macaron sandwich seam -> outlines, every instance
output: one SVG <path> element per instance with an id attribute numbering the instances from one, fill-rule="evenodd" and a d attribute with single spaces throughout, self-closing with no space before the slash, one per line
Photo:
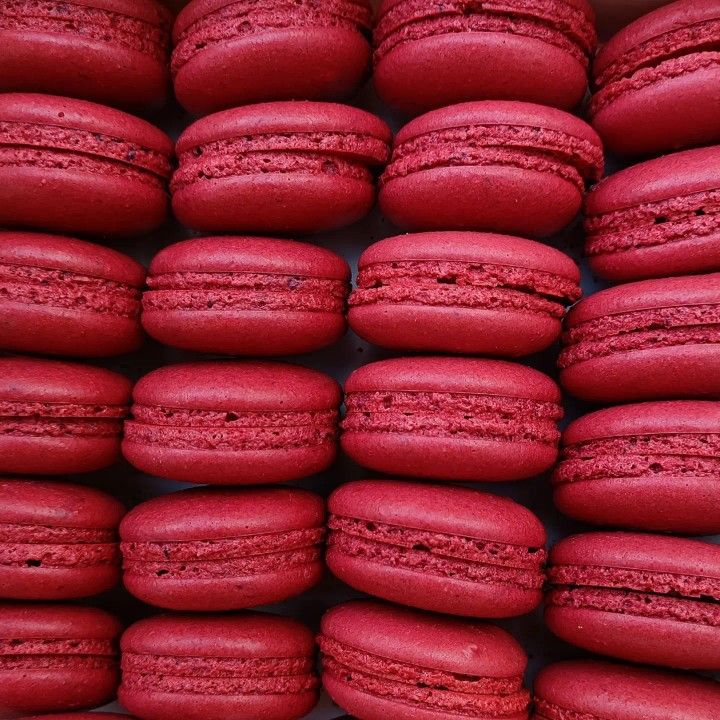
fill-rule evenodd
<path id="1" fill-rule="evenodd" d="M 2 121 L 0 125 L 0 166 L 19 166 L 66 170 L 77 170 L 103 175 L 126 176 L 155 187 L 164 187 L 165 180 L 170 177 L 172 168 L 169 158 L 162 153 L 132 142 L 100 133 L 41 123 Z"/>
<path id="2" fill-rule="evenodd" d="M 60 669 L 64 667 L 70 667 L 74 669 L 99 669 L 114 668 L 116 664 L 116 654 L 114 641 L 109 640 L 81 638 L 46 639 L 10 638 L 1 638 L 0 643 L 0 668 L 7 670 Z"/>
<path id="3" fill-rule="evenodd" d="M 66 270 L 9 263 L 0 263 L 0 301 L 33 305 L 46 305 L 74 310 L 116 315 L 135 319 L 140 313 L 141 289 L 128 284 Z"/>
<path id="4" fill-rule="evenodd" d="M 245 38 L 273 31 L 306 31 L 317 28 L 340 29 L 369 35 L 372 22 L 372 13 L 368 3 L 352 0 L 333 0 L 319 4 L 310 0 L 264 0 L 252 2 L 248 0 L 239 0 L 235 2 L 227 2 L 211 12 L 201 16 L 182 29 L 175 39 L 175 48 L 172 55 L 171 72 L 174 77 L 189 62 L 205 51 L 225 42 L 237 42 Z"/>
<path id="5" fill-rule="evenodd" d="M 350 296 L 350 307 L 374 304 L 403 304 L 491 309 L 508 308 L 523 312 L 540 314 L 560 318 L 565 314 L 565 304 L 570 304 L 579 299 L 581 292 L 577 281 L 554 274 L 515 266 L 489 263 L 424 259 L 426 260 L 383 261 L 361 267 L 357 279 L 357 287 Z"/>
<path id="6" fill-rule="evenodd" d="M 474 717 L 509 715 L 527 710 L 530 695 L 522 687 L 522 677 L 485 677 L 464 675 L 412 665 L 371 654 L 321 634 L 317 640 L 322 654 L 323 672 L 335 677 L 339 681 L 370 695 L 383 697 L 407 706 Z"/>
<path id="7" fill-rule="evenodd" d="M 580 192 L 584 192 L 586 180 L 599 180 L 603 170 L 603 153 L 601 147 L 590 141 L 564 132 L 526 125 L 485 125 L 479 123 L 434 131 L 410 138 L 396 145 L 389 163 L 380 179 L 381 185 L 415 173 L 438 168 L 504 165 L 559 176 L 575 186 Z"/>
<path id="8" fill-rule="evenodd" d="M 150 22 L 140 17 L 133 17 L 118 11 L 65 0 L 61 3 L 44 0 L 5 0 L 0 7 L 0 30 L 39 32 L 61 35 L 76 35 L 78 43 L 93 41 L 126 48 L 165 62 L 169 48 L 169 22 L 158 12 L 157 22 Z M 67 21 L 71 16 L 72 22 Z"/>
<path id="9" fill-rule="evenodd" d="M 481 436 L 486 439 L 501 441 L 520 440 L 555 445 L 560 438 L 555 422 L 562 418 L 563 410 L 557 403 L 518 398 L 464 393 L 392 391 L 347 392 L 345 400 L 347 414 L 341 424 L 343 431 L 409 433 L 422 436 L 459 438 Z"/>
<path id="10" fill-rule="evenodd" d="M 546 554 L 543 548 L 533 548 L 439 532 L 405 527 L 353 517 L 331 514 L 327 524 L 330 530 L 327 549 L 356 558 L 426 574 L 431 574 L 471 582 L 487 582 L 498 585 L 508 585 L 525 589 L 541 589 L 544 582 L 543 570 Z"/>
<path id="11" fill-rule="evenodd" d="M 103 437 L 119 435 L 122 429 L 122 420 L 127 414 L 128 410 L 127 406 L 77 404 L 67 403 L 48 403 L 24 401 L 0 401 L 0 435 L 61 437 L 62 436 L 85 437 Z"/>
<path id="12" fill-rule="evenodd" d="M 448 34 L 467 33 L 496 33 L 511 34 L 534 39 L 553 45 L 571 55 L 586 68 L 589 64 L 589 56 L 596 42 L 595 28 L 591 18 L 577 8 L 560 0 L 502 0 L 491 2 L 480 2 L 476 0 L 450 0 L 441 4 L 420 0 L 401 0 L 384 13 L 376 26 L 374 60 L 377 64 L 403 44 Z"/>

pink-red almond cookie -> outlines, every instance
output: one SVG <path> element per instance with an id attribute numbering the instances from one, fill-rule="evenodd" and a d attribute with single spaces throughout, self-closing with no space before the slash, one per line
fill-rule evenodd
<path id="1" fill-rule="evenodd" d="M 138 505 L 124 519 L 120 528 L 125 587 L 135 596 L 152 605 L 177 610 L 200 611 L 233 610 L 279 602 L 306 591 L 320 580 L 323 570 L 321 545 L 325 532 L 325 512 L 323 499 L 310 492 L 295 488 L 266 488 L 235 490 L 198 488 L 160 496 Z"/>
<path id="2" fill-rule="evenodd" d="M 375 201 L 374 170 L 384 165 L 388 159 L 391 133 L 387 125 L 375 115 L 346 105 L 312 102 L 278 102 L 251 105 L 220 112 L 197 121 L 180 136 L 176 147 L 179 165 L 171 181 L 173 211 L 181 222 L 195 229 L 216 232 L 308 233 L 334 229 L 353 223 L 368 214 Z"/>
<path id="3" fill-rule="evenodd" d="M 499 3 L 474 3 L 461 0 L 439 3 L 429 0 L 383 0 L 374 34 L 374 83 L 381 98 L 390 105 L 412 114 L 464 101 L 488 99 L 520 100 L 569 109 L 581 102 L 586 90 L 589 61 L 596 43 L 594 10 L 586 0 L 560 0 L 556 2 L 530 3 L 521 0 Z"/>
<path id="4" fill-rule="evenodd" d="M 483 101 L 454 105 L 430 112 L 415 119 L 402 128 L 396 137 L 392 157 L 380 181 L 380 207 L 393 223 L 406 230 L 482 230 L 536 237 L 551 235 L 569 224 L 580 210 L 586 182 L 599 180 L 603 169 L 603 151 L 600 139 L 589 125 L 569 113 L 535 104 L 509 101 Z"/>
<path id="5" fill-rule="evenodd" d="M 384 480 L 366 480 L 344 484 L 329 499 L 329 530 L 327 561 L 330 570 L 344 582 L 371 595 L 413 607 L 455 615 L 475 617 L 508 617 L 528 613 L 540 604 L 544 579 L 546 533 L 541 522 L 527 509 L 510 500 L 466 488 Z"/>
<path id="6" fill-rule="evenodd" d="M 132 419 L 126 422 L 122 450 L 128 462 L 146 473 L 179 481 L 205 484 L 236 485 L 280 482 L 299 479 L 327 469 L 335 458 L 340 387 L 332 378 L 320 372 L 299 366 L 273 362 L 218 362 L 177 364 L 153 371 L 138 381 L 133 393 Z"/>
<path id="7" fill-rule="evenodd" d="M 378 472 L 414 477 L 469 481 L 507 481 L 530 477 L 548 470 L 555 463 L 560 433 L 556 424 L 563 416 L 559 388 L 549 377 L 529 367 L 497 360 L 439 357 L 416 357 L 384 360 L 361 367 L 350 375 L 345 386 L 346 413 L 341 440 L 344 451 L 359 464 Z"/>
<path id="8" fill-rule="evenodd" d="M 521 356 L 545 349 L 559 338 L 565 307 L 580 298 L 579 269 L 572 259 L 555 249 L 535 242 L 511 236 L 457 231 L 408 234 L 385 239 L 369 247 L 360 257 L 356 288 L 350 296 L 349 323 L 355 332 L 372 343 L 397 350 L 446 352 L 503 356 Z"/>
<path id="9" fill-rule="evenodd" d="M 558 359 L 561 384 L 571 393 L 585 400 L 607 403 L 640 400 L 710 398 L 720 397 L 720 274 L 712 274 L 640 281 L 604 290 L 580 301 L 568 314 L 563 339 L 564 347 Z"/>
<path id="10" fill-rule="evenodd" d="M 13 351 L 83 357 L 98 357 L 116 355 L 137 350 L 142 343 L 143 335 L 140 324 L 141 291 L 145 278 L 145 269 L 131 258 L 109 248 L 72 238 L 28 232 L 0 232 L 0 348 Z"/>
<path id="11" fill-rule="evenodd" d="M 355 91 L 365 77 L 370 58 L 369 34 L 372 21 L 372 9 L 369 0 L 276 0 L 271 3 L 249 3 L 245 0 L 193 0 L 178 15 L 173 31 L 174 49 L 171 66 L 176 96 L 183 107 L 196 114 L 204 114 L 228 108 L 264 101 L 301 99 L 314 100 L 341 99 Z"/>
<path id="12" fill-rule="evenodd" d="M 339 340 L 346 330 L 345 307 L 349 287 L 350 269 L 342 257 L 326 249 L 296 241 L 255 237 L 208 237 L 183 241 L 161 250 L 149 266 L 148 289 L 143 296 L 142 323 L 149 335 L 168 345 L 204 352 L 246 355 L 290 355 L 318 350 Z"/>

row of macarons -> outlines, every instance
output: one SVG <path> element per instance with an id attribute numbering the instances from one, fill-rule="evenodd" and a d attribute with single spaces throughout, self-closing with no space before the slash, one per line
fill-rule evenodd
<path id="1" fill-rule="evenodd" d="M 567 109 L 579 106 L 587 91 L 589 66 L 597 46 L 594 12 L 586 0 L 490 5 L 464 0 L 438 3 L 433 0 L 384 0 L 375 25 L 370 0 L 289 1 L 256 7 L 232 0 L 194 0 L 178 15 L 172 34 L 174 51 L 168 64 L 170 13 L 152 0 L 87 0 L 81 5 L 51 5 L 31 17 L 23 16 L 22 2 L 10 2 L 3 7 L 2 90 L 31 90 L 88 99 L 119 106 L 157 105 L 165 100 L 170 69 L 177 98 L 191 112 L 202 114 L 267 100 L 334 100 L 351 95 L 367 77 L 371 51 L 367 37 L 374 25 L 374 83 L 381 98 L 389 105 L 412 115 L 464 101 L 488 99 L 520 100 Z M 590 119 L 615 153 L 653 154 L 688 145 L 704 145 L 720 141 L 716 99 L 705 91 L 719 80 L 713 49 L 720 38 L 718 9 L 712 0 L 679 0 L 636 21 L 612 38 L 594 59 L 594 93 L 589 108 Z"/>
<path id="2" fill-rule="evenodd" d="M 144 618 L 121 633 L 120 623 L 110 614 L 87 606 L 0 605 L 0 622 L 13 654 L 0 655 L 0 704 L 6 717 L 95 707 L 118 697 L 124 707 L 142 720 L 222 718 L 229 720 L 299 720 L 317 705 L 321 684 L 341 709 L 358 716 L 402 720 L 443 717 L 488 717 L 518 720 L 533 720 L 582 717 L 603 720 L 687 718 L 691 720 L 716 720 L 720 696 L 720 683 L 688 674 L 593 660 L 561 662 L 542 669 L 535 683 L 533 698 L 525 688 L 523 678 L 529 658 L 510 633 L 489 624 L 451 618 L 371 601 L 353 601 L 332 608 L 323 616 L 317 637 L 304 625 L 291 618 L 257 613 L 226 615 L 167 615 Z M 43 716 L 48 720 L 94 720 L 99 716 L 80 714 Z M 318 648 L 321 654 L 321 678 L 316 672 L 315 659 Z M 710 644 L 709 634 L 686 641 Z M 657 645 L 674 641 L 655 635 Z M 23 672 L 2 671 L 13 664 Z M 658 633 L 671 621 L 663 620 L 656 629 Z M 109 715 L 104 718 L 121 720 L 127 716 Z"/>
<path id="3" fill-rule="evenodd" d="M 281 602 L 311 589 L 321 580 L 325 565 L 348 586 L 377 598 L 420 609 L 463 617 L 506 618 L 527 614 L 539 607 L 545 591 L 546 621 L 555 634 L 585 649 L 629 660 L 675 667 L 720 670 L 718 607 L 720 600 L 720 547 L 703 541 L 648 533 L 611 531 L 579 533 L 556 542 L 548 556 L 546 528 L 530 510 L 510 499 L 459 486 L 384 479 L 347 482 L 333 492 L 328 501 L 328 517 L 322 497 L 304 489 L 283 487 L 235 488 L 195 488 L 167 494 L 142 502 L 127 513 L 112 496 L 91 487 L 43 480 L 0 479 L 2 534 L 1 598 L 17 600 L 67 600 L 97 595 L 115 587 L 120 580 L 132 595 L 150 605 L 174 611 L 234 611 Z M 656 642 L 652 619 L 663 620 L 664 645 Z M 662 508 L 654 506 L 655 517 L 661 519 Z"/>
<path id="4" fill-rule="evenodd" d="M 562 338 L 559 361 L 562 385 L 580 398 L 600 402 L 715 395 L 719 389 L 711 373 L 688 372 L 704 361 L 717 368 L 720 273 L 646 279 L 613 287 L 581 300 L 580 273 L 574 261 L 562 252 L 532 240 L 489 233 L 448 231 L 400 235 L 374 243 L 360 255 L 355 289 L 350 289 L 350 267 L 342 257 L 328 249 L 291 240 L 241 236 L 205 237 L 182 241 L 164 248 L 152 260 L 147 277 L 144 266 L 113 249 L 62 236 L 25 232 L 0 232 L 0 350 L 71 357 L 106 357 L 138 350 L 146 334 L 166 345 L 203 353 L 249 356 L 293 355 L 320 350 L 341 340 L 348 325 L 367 342 L 397 351 L 478 355 L 514 358 L 545 350 Z M 654 233 L 664 239 L 682 226 L 689 237 L 655 245 L 643 235 L 644 247 L 592 258 L 617 270 L 641 269 L 647 273 L 720 268 L 720 245 L 713 227 L 715 215 L 692 213 Z M 617 234 L 594 236 L 589 242 L 616 242 Z"/>
<path id="5" fill-rule="evenodd" d="M 552 470 L 557 504 L 568 515 L 594 523 L 694 534 L 710 534 L 720 529 L 715 478 L 720 456 L 718 426 L 720 403 L 709 400 L 671 400 L 622 405 L 592 412 L 572 422 L 561 436 L 557 424 L 563 415 L 559 388 L 544 374 L 523 365 L 497 360 L 438 357 L 399 358 L 371 363 L 355 371 L 345 383 L 345 418 L 340 422 L 341 387 L 328 375 L 301 366 L 265 361 L 184 363 L 163 367 L 144 376 L 133 389 L 132 418 L 129 411 L 131 384 L 125 377 L 104 369 L 71 363 L 17 357 L 0 359 L 0 474 L 67 475 L 106 468 L 123 456 L 136 468 L 150 475 L 182 482 L 217 485 L 254 485 L 298 480 L 327 470 L 337 457 L 338 433 L 343 451 L 364 468 L 392 476 L 471 482 L 514 481 Z M 680 346 L 679 364 L 665 354 L 658 363 L 671 379 L 683 372 L 689 352 L 697 352 L 700 369 L 689 370 L 698 382 L 718 382 L 706 359 L 708 349 L 718 355 L 718 344 Z M 592 371 L 606 377 L 603 366 Z"/>

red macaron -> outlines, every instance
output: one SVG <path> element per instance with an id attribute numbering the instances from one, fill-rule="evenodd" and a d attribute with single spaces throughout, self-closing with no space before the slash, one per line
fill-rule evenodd
<path id="1" fill-rule="evenodd" d="M 555 463 L 560 434 L 556 424 L 563 416 L 559 388 L 549 377 L 533 369 L 517 364 L 495 360 L 439 357 L 419 357 L 384 360 L 367 365 L 350 374 L 345 386 L 347 411 L 343 423 L 342 448 L 352 459 L 370 469 L 388 474 L 463 481 L 508 481 L 530 477 L 548 470 Z"/>
<path id="2" fill-rule="evenodd" d="M 649 530 L 702 535 L 720 533 L 720 487 L 717 482 L 720 465 L 720 403 L 705 401 L 668 401 L 644 403 L 608 408 L 584 416 L 571 423 L 564 432 L 561 460 L 553 475 L 554 501 L 560 510 L 571 517 L 591 523 Z"/>
<path id="3" fill-rule="evenodd" d="M 116 499 L 96 489 L 73 484 L 11 479 L 1 479 L 0 484 L 0 595 L 6 598 L 32 600 L 59 600 L 85 597 L 103 592 L 115 586 L 120 578 L 120 555 L 117 529 L 126 508 Z"/>
<path id="4" fill-rule="evenodd" d="M 356 288 L 350 298 L 349 323 L 355 332 L 370 342 L 397 350 L 445 352 L 519 357 L 545 349 L 559 339 L 566 306 L 578 300 L 581 294 L 579 269 L 573 260 L 559 251 L 536 242 L 510 236 L 467 232 L 435 232 L 403 235 L 382 240 L 369 247 L 360 257 Z"/>
<path id="5" fill-rule="evenodd" d="M 39 716 L 27 717 L 21 720 L 133 720 L 129 715 L 123 714 L 99 712 L 92 712 L 86 713 L 82 712 L 74 713 L 56 713 Z"/>
<path id="6" fill-rule="evenodd" d="M 174 46 L 171 68 L 177 100 L 190 112 L 201 114 L 262 101 L 299 99 L 316 100 L 340 99 L 354 92 L 365 77 L 370 58 L 369 34 L 372 21 L 372 10 L 369 0 L 335 0 L 319 3 L 309 0 L 283 0 L 267 4 L 251 4 L 237 0 L 193 0 L 178 15 L 173 32 Z"/>
<path id="7" fill-rule="evenodd" d="M 0 604 L 0 712 L 4 719 L 39 713 L 89 709 L 102 705 L 114 699 L 119 681 L 117 643 L 121 629 L 118 619 L 97 608 L 65 605 L 8 604 Z"/>
<path id="8" fill-rule="evenodd" d="M 586 251 L 592 271 L 599 276 L 614 282 L 625 282 L 639 279 L 715 271 L 720 269 L 720 150 L 719 146 L 690 150 L 668 155 L 630 167 L 606 178 L 587 194 L 585 209 Z"/>
<path id="9" fill-rule="evenodd" d="M 125 423 L 123 454 L 134 466 L 147 473 L 185 482 L 231 485 L 289 481 L 308 476 L 326 469 L 335 458 L 340 387 L 331 377 L 317 371 L 294 365 L 270 362 L 231 362 L 182 363 L 153 371 L 138 382 L 133 393 L 132 419 Z"/>
<path id="10" fill-rule="evenodd" d="M 86 234 L 128 235 L 144 233 L 157 228 L 166 219 L 168 200 L 165 184 L 171 173 L 172 142 L 164 133 L 146 121 L 116 110 L 84 101 L 48 95 L 13 93 L 0 96 L 0 226 L 25 227 Z"/>
<path id="11" fill-rule="evenodd" d="M 563 339 L 564 346 L 558 361 L 561 382 L 568 391 L 582 399 L 604 403 L 659 399 L 712 398 L 720 397 L 720 274 L 646 280 L 610 288 L 580 301 L 568 314 Z"/>
<path id="12" fill-rule="evenodd" d="M 0 348 L 14 351 L 84 357 L 109 356 L 134 351 L 141 345 L 143 336 L 140 324 L 141 292 L 145 278 L 145 269 L 133 259 L 109 248 L 76 239 L 28 232 L 0 232 Z"/>
<path id="13" fill-rule="evenodd" d="M 342 485 L 329 498 L 329 530 L 327 563 L 333 573 L 349 585 L 377 597 L 418 608 L 456 615 L 476 617 L 509 617 L 528 613 L 541 603 L 544 572 L 546 534 L 542 523 L 527 509 L 511 500 L 465 488 L 383 480 L 365 480 Z"/>
<path id="14" fill-rule="evenodd" d="M 594 63 L 595 93 L 589 106 L 592 122 L 610 151 L 623 155 L 652 155 L 687 147 L 712 144 L 720 140 L 720 55 L 717 50 L 720 39 L 720 8 L 715 0 L 679 0 L 641 17 L 617 33 L 599 52 Z"/>
<path id="15" fill-rule="evenodd" d="M 266 356 L 296 354 L 318 350 L 339 340 L 346 331 L 345 304 L 349 290 L 350 268 L 342 257 L 326 249 L 295 241 L 253 237 L 210 237 L 183 241 L 161 250 L 151 263 L 148 281 L 149 290 L 144 294 L 142 322 L 149 335 L 168 345 L 203 352 Z"/>
<path id="16" fill-rule="evenodd" d="M 509 634 L 497 627 L 408 610 L 373 602 L 357 601 L 331 608 L 323 617 L 319 642 L 323 658 L 323 685 L 334 701 L 342 708 L 360 720 L 455 720 L 468 717 L 510 720 L 528 720 L 529 693 L 523 688 L 523 676 L 527 662 L 525 652 Z"/>
<path id="17" fill-rule="evenodd" d="M 390 130 L 381 119 L 365 111 L 339 104 L 310 102 L 279 102 L 253 105 L 220 112 L 197 121 L 182 134 L 177 143 L 179 166 L 171 181 L 173 211 L 182 223 L 197 230 L 278 233 L 307 233 L 333 229 L 353 223 L 368 214 L 375 201 L 373 169 L 383 165 L 389 157 Z"/>
<path id="18" fill-rule="evenodd" d="M 508 101 L 482 101 L 455 105 L 430 112 L 410 122 L 397 134 L 391 160 L 381 178 L 379 198 L 381 209 L 392 222 L 406 230 L 485 230 L 535 237 L 551 235 L 569 224 L 580 210 L 586 182 L 600 179 L 603 167 L 603 152 L 600 139 L 592 128 L 580 119 L 563 111 L 534 104 Z"/>
<path id="19" fill-rule="evenodd" d="M 325 532 L 325 512 L 323 499 L 311 492 L 294 488 L 262 488 L 244 490 L 194 489 L 163 495 L 140 504 L 125 517 L 120 528 L 125 586 L 133 595 L 150 604 L 175 610 L 207 611 L 240 609 L 278 602 L 299 594 L 317 583 L 323 574 L 321 545 Z"/>
<path id="20" fill-rule="evenodd" d="M 580 660 L 555 663 L 542 669 L 536 679 L 534 687 L 534 720 L 555 720 L 559 718 L 592 718 L 596 720 L 666 720 L 672 718 L 687 720 L 716 720 L 720 699 L 720 684 L 711 680 L 684 674 L 597 661 Z"/>
<path id="21" fill-rule="evenodd" d="M 109 466 L 120 457 L 120 438 L 123 418 L 127 415 L 132 383 L 123 376 L 105 369 L 78 364 L 38 359 L 0 357 L 0 473 L 13 474 L 59 475 L 94 471 Z"/>
<path id="22" fill-rule="evenodd" d="M 310 711 L 317 702 L 319 684 L 314 669 L 315 640 L 309 629 L 293 619 L 277 616 L 246 613 L 220 616 L 176 615 L 158 616 L 139 621 L 126 630 L 121 640 L 123 677 L 118 696 L 124 707 L 145 720 L 206 720 L 211 717 L 229 720 L 296 720 Z"/>
<path id="23" fill-rule="evenodd" d="M 0 10 L 0 92 L 27 91 L 76 97 L 119 106 L 144 106 L 161 104 L 167 95 L 168 83 L 167 63 L 169 51 L 170 13 L 163 5 L 153 0 L 85 0 L 81 3 L 40 4 L 27 0 L 5 0 Z"/>
<path id="24" fill-rule="evenodd" d="M 565 538 L 552 548 L 548 573 L 552 587 L 546 598 L 545 621 L 549 628 L 562 639 L 590 651 L 634 662 L 690 669 L 720 670 L 720 546 L 695 540 L 664 536 L 614 532 L 610 533 L 591 533 Z"/>
<path id="25" fill-rule="evenodd" d="M 412 114 L 464 101 L 488 99 L 521 100 L 568 109 L 578 104 L 586 93 L 589 61 L 597 40 L 594 26 L 595 14 L 587 0 L 561 0 L 551 3 L 510 2 L 489 4 L 454 1 L 440 4 L 431 0 L 385 0 L 380 4 L 378 21 L 374 34 L 374 83 L 381 98 L 390 105 Z"/>

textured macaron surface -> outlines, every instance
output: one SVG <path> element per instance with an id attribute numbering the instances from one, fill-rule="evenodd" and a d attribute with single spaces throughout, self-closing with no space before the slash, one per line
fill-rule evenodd
<path id="1" fill-rule="evenodd" d="M 596 40 L 592 12 L 589 6 L 576 0 L 546 0 L 530 3 L 518 1 L 481 3 L 456 0 L 436 3 L 425 0 L 388 0 L 381 5 L 380 18 L 375 31 L 375 63 L 380 62 L 397 48 L 409 43 L 433 37 L 463 33 L 506 33 L 547 43 L 567 53 L 587 68 Z"/>
<path id="2" fill-rule="evenodd" d="M 389 154 L 390 131 L 383 122 L 366 112 L 330 103 L 265 103 L 218 113 L 195 123 L 180 137 L 177 147 L 179 166 L 171 181 L 171 189 L 174 193 L 198 183 L 240 176 L 252 176 L 272 174 L 296 174 L 325 177 L 338 177 L 372 183 L 371 167 L 385 163 Z"/>
<path id="3" fill-rule="evenodd" d="M 454 620 L 369 602 L 356 602 L 338 606 L 324 615 L 318 640 L 322 654 L 323 677 L 331 682 L 332 688 L 348 690 L 360 698 L 368 696 L 397 704 L 405 710 L 472 717 L 522 717 L 528 706 L 529 696 L 522 686 L 522 676 L 526 660 L 522 651 L 507 634 L 497 628 Z M 351 622 L 357 623 L 353 632 Z"/>
<path id="4" fill-rule="evenodd" d="M 428 113 L 407 124 L 397 136 L 391 160 L 381 178 L 381 186 L 400 178 L 435 168 L 501 166 L 530 170 L 559 176 L 583 193 L 586 180 L 599 180 L 603 166 L 602 146 L 592 130 L 582 122 L 563 112 L 527 103 L 494 101 L 461 104 Z"/>
<path id="5" fill-rule="evenodd" d="M 719 274 L 641 281 L 602 291 L 576 305 L 567 317 L 567 329 L 563 337 L 564 347 L 558 359 L 559 368 L 564 369 L 587 360 L 636 351 L 695 345 L 712 345 L 720 342 L 720 307 L 718 291 Z"/>
<path id="6" fill-rule="evenodd" d="M 590 115 L 596 115 L 609 105 L 625 95 L 649 87 L 658 82 L 675 78 L 708 68 L 717 68 L 720 58 L 717 47 L 720 36 L 720 15 L 716 4 L 710 0 L 683 0 L 656 11 L 635 22 L 616 35 L 599 53 L 594 68 L 595 83 L 597 88 L 590 105 Z"/>
<path id="7" fill-rule="evenodd" d="M 716 682 L 691 675 L 590 660 L 557 662 L 542 669 L 535 682 L 534 693 L 535 717 L 539 720 L 574 720 L 584 718 L 612 718 L 616 720 L 636 720 L 639 716 L 645 720 L 663 720 L 674 715 L 700 720 L 711 720 L 715 717 L 720 699 L 720 687 Z"/>
<path id="8" fill-rule="evenodd" d="M 369 4 L 362 0 L 331 0 L 325 3 L 314 0 L 285 0 L 259 3 L 246 0 L 216 0 L 202 4 L 202 9 L 193 7 L 180 15 L 174 30 L 175 47 L 172 58 L 171 71 L 175 76 L 182 67 L 202 53 L 225 43 L 254 38 L 276 31 L 299 31 L 318 28 L 338 29 L 367 34 L 370 30 L 372 14 Z"/>
<path id="9" fill-rule="evenodd" d="M 720 548 L 709 543 L 670 537 L 625 533 L 591 533 L 567 538 L 553 548 L 550 557 L 549 578 L 553 587 L 547 598 L 547 606 L 590 609 L 604 612 L 720 627 Z"/>

